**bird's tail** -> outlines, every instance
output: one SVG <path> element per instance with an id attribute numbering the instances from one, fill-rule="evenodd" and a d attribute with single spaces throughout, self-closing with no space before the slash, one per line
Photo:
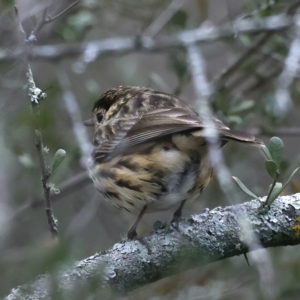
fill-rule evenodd
<path id="1" fill-rule="evenodd" d="M 219 132 L 220 136 L 221 139 L 225 141 L 229 141 L 231 140 L 243 143 L 247 143 L 255 145 L 264 145 L 264 142 L 261 140 L 254 137 L 253 135 L 238 131 L 234 130 L 223 130 Z"/>

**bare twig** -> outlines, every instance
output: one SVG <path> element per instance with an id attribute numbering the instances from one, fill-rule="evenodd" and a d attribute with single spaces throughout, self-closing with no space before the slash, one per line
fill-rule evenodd
<path id="1" fill-rule="evenodd" d="M 233 74 L 234 72 L 240 68 L 243 63 L 261 47 L 268 41 L 271 36 L 272 36 L 273 32 L 267 32 L 260 37 L 254 42 L 252 46 L 247 49 L 234 63 L 225 69 L 221 71 L 221 73 L 216 76 L 213 80 L 214 84 L 218 84 L 219 82 L 223 81 Z"/>
<path id="2" fill-rule="evenodd" d="M 57 186 L 57 189 L 61 192 L 57 193 L 50 193 L 51 199 L 53 203 L 63 199 L 67 196 L 92 183 L 92 182 L 88 175 L 86 171 L 84 171 L 68 179 Z M 27 202 L 23 205 L 18 207 L 13 213 L 8 216 L 9 220 L 17 218 L 26 211 L 42 207 L 45 202 L 44 197 L 38 196 L 34 196 L 27 200 Z"/>
<path id="3" fill-rule="evenodd" d="M 219 150 L 218 141 L 218 133 L 212 119 L 212 113 L 208 101 L 212 91 L 210 83 L 206 80 L 205 71 L 205 62 L 200 50 L 194 45 L 189 45 L 187 48 L 187 60 L 190 67 L 197 99 L 200 105 L 201 105 L 199 111 L 205 113 L 201 116 L 205 118 L 208 126 L 204 129 L 204 133 L 209 145 L 209 158 L 215 170 L 218 180 L 226 198 L 230 201 L 234 200 L 235 204 L 238 200 L 236 194 L 233 189 L 233 184 L 228 170 L 224 163 L 223 156 Z M 254 255 L 251 255 L 260 274 L 261 286 L 261 290 L 269 299 L 275 295 L 274 272 L 269 258 L 266 252 L 262 252 L 259 257 Z M 247 233 L 247 237 L 245 238 L 245 242 L 250 249 L 252 248 L 260 247 L 260 243 L 253 231 L 249 222 L 244 217 L 238 215 L 239 226 Z M 248 243 L 250 239 L 252 243 Z"/>
<path id="4" fill-rule="evenodd" d="M 66 73 L 62 68 L 57 68 L 56 74 L 63 92 L 63 97 L 67 111 L 72 121 L 74 134 L 77 140 L 78 145 L 81 151 L 81 163 L 84 168 L 87 168 L 87 165 L 90 154 L 92 148 L 82 119 L 80 109 L 77 102 L 74 94 L 72 91 L 71 84 L 69 78 Z"/>
<path id="5" fill-rule="evenodd" d="M 142 35 L 146 36 L 151 37 L 155 36 L 166 24 L 173 16 L 183 5 L 186 1 L 187 0 L 173 0 L 163 12 L 146 28 L 142 34 Z"/>
<path id="6" fill-rule="evenodd" d="M 26 66 L 27 70 L 27 75 L 26 73 L 27 79 L 28 95 L 30 99 L 31 105 L 32 108 L 36 108 L 38 113 L 38 105 L 40 101 L 45 99 L 47 96 L 47 94 L 37 87 L 36 86 L 33 76 L 29 60 L 25 57 L 25 61 L 24 62 Z M 26 34 L 21 22 L 19 18 L 18 10 L 16 6 L 15 7 L 15 11 L 18 19 L 18 23 L 20 31 L 23 34 L 24 38 L 24 43 L 27 39 Z"/>
<path id="7" fill-rule="evenodd" d="M 52 201 L 55 202 L 61 200 L 67 196 L 90 184 L 92 184 L 92 182 L 86 171 L 84 171 L 68 179 L 57 186 L 57 188 L 60 192 L 57 194 L 52 194 Z M 28 200 L 30 208 L 37 208 L 41 206 L 42 204 L 42 199 L 39 197 L 35 197 L 29 201 Z"/>
<path id="8" fill-rule="evenodd" d="M 8 300 L 23 299 L 48 299 L 51 295 L 55 294 L 57 298 L 65 298 L 76 293 L 82 296 L 84 290 L 91 291 L 91 280 L 94 284 L 93 295 L 97 298 L 106 298 L 102 287 L 108 287 L 113 290 L 124 293 L 171 275 L 230 257 L 235 256 L 264 247 L 274 247 L 300 244 L 299 232 L 300 200 L 300 194 L 278 197 L 273 203 L 267 216 L 258 213 L 260 202 L 256 200 L 224 208 L 218 207 L 210 211 L 206 210 L 203 214 L 193 216 L 188 220 L 180 221 L 180 231 L 175 230 L 160 222 L 156 222 L 154 231 L 144 237 L 153 250 L 149 256 L 145 247 L 136 241 L 119 242 L 103 253 L 98 253 L 79 262 L 73 267 L 68 270 L 62 265 L 62 272 L 55 272 L 53 277 L 49 274 L 40 276 L 32 283 L 16 288 L 4 299 Z M 239 221 L 240 216 L 248 220 L 257 234 L 258 243 L 250 239 L 248 243 L 254 246 L 249 249 L 245 244 L 245 239 L 248 235 Z M 259 260 L 263 259 L 261 251 L 256 251 L 252 254 Z M 261 267 L 268 271 L 263 264 Z"/>
<path id="9" fill-rule="evenodd" d="M 78 4 L 79 4 L 79 1 L 76 1 L 70 5 L 65 9 L 56 15 L 51 17 L 50 15 L 47 19 L 44 20 L 44 24 L 45 24 L 49 23 L 53 21 L 64 14 L 70 10 Z"/>
<path id="10" fill-rule="evenodd" d="M 233 91 L 236 88 L 240 86 L 252 76 L 249 75 L 256 75 L 251 78 L 261 77 L 263 76 L 257 76 L 259 71 L 257 70 L 257 66 L 266 65 L 266 63 L 272 59 L 271 55 L 266 57 L 262 55 L 255 60 L 255 62 L 251 67 L 249 66 L 246 71 L 232 80 L 226 86 L 226 87 L 229 91 Z M 258 79 L 258 80 L 254 82 L 253 86 L 255 86 L 260 83 L 263 79 Z M 245 89 L 248 91 L 249 87 Z"/>
<path id="11" fill-rule="evenodd" d="M 269 41 L 270 37 L 272 37 L 273 33 L 274 32 L 266 32 L 254 42 L 252 46 L 247 49 L 233 64 L 225 69 L 215 77 L 213 81 L 215 85 L 216 83 L 217 85 L 220 81 L 224 81 L 226 79 L 242 66 L 241 65 L 248 59 L 248 58 L 259 50 L 264 45 Z M 289 6 L 286 11 L 286 15 L 291 17 L 292 16 L 296 13 L 296 10 L 300 4 L 300 1 L 296 1 Z M 274 4 L 269 3 L 265 3 L 258 11 L 255 11 L 251 14 L 254 14 L 269 7 L 269 6 Z"/>
<path id="12" fill-rule="evenodd" d="M 58 231 L 57 226 L 57 222 L 54 217 L 50 195 L 51 189 L 51 185 L 49 182 L 49 178 L 51 174 L 50 170 L 46 163 L 45 154 L 41 133 L 39 130 L 35 130 L 36 139 L 35 143 L 37 150 L 41 168 L 42 178 L 42 185 L 44 193 L 44 200 L 46 213 L 50 232 L 51 236 L 56 239 Z M 25 63 L 27 67 L 27 77 L 28 95 L 30 99 L 31 105 L 33 112 L 33 117 L 37 119 L 40 124 L 40 114 L 39 107 L 40 101 L 46 98 L 48 96 L 41 89 L 37 88 L 34 80 L 29 60 L 28 58 L 25 58 Z M 24 43 L 30 39 L 26 40 L 26 34 L 24 30 L 21 22 L 18 15 L 18 10 L 15 5 L 15 11 L 19 22 L 19 26 L 20 30 L 24 36 Z M 44 11 L 46 14 L 46 9 Z"/>
<path id="13" fill-rule="evenodd" d="M 294 24 L 294 20 L 300 19 L 300 15 L 296 15 L 294 19 L 289 17 L 284 14 L 280 14 L 260 19 L 248 19 L 237 22 L 233 25 L 228 25 L 221 28 L 216 27 L 211 24 L 207 24 L 196 29 L 184 31 L 174 35 L 155 39 L 143 35 L 137 42 L 136 36 L 117 38 L 111 38 L 103 40 L 81 43 L 55 45 L 35 46 L 28 48 L 11 51 L 1 51 L 0 61 L 11 60 L 17 58 L 22 54 L 33 57 L 37 60 L 56 60 L 84 54 L 87 50 L 91 53 L 90 55 L 94 60 L 101 55 L 108 54 L 115 54 L 122 55 L 130 52 L 143 51 L 151 52 L 171 50 L 184 47 L 190 44 L 201 43 L 207 43 L 230 38 L 235 38 L 237 34 L 246 33 L 256 33 L 280 31 L 290 28 Z"/>
<path id="14" fill-rule="evenodd" d="M 49 182 L 49 178 L 51 175 L 50 169 L 47 165 L 45 157 L 45 153 L 41 135 L 40 131 L 36 130 L 36 146 L 38 153 L 41 168 L 42 176 L 42 184 L 44 192 L 45 208 L 47 216 L 50 232 L 53 238 L 57 237 L 58 230 L 57 225 L 57 221 L 54 216 L 52 207 L 52 203 L 50 197 L 51 186 Z"/>
<path id="15" fill-rule="evenodd" d="M 277 67 L 279 68 L 274 68 L 266 77 L 262 78 L 256 82 L 252 85 L 246 88 L 243 92 L 246 93 L 253 92 L 257 90 L 263 86 L 264 84 L 269 83 L 270 83 L 272 79 L 276 78 L 280 73 L 282 69 L 281 67 Z"/>
<path id="16" fill-rule="evenodd" d="M 279 136 L 283 136 L 281 135 L 288 136 L 299 136 L 300 134 L 300 127 L 281 127 L 277 128 L 253 128 L 247 129 L 248 132 L 256 136 L 257 135 L 262 135 L 275 136 L 273 135 Z"/>
<path id="17" fill-rule="evenodd" d="M 211 84 L 207 80 L 205 74 L 205 62 L 200 51 L 196 45 L 190 45 L 187 49 L 187 61 L 192 75 L 193 83 L 194 88 L 196 92 L 197 106 L 199 107 L 199 111 L 206 120 L 208 126 L 204 129 L 210 145 L 209 154 L 210 160 L 212 164 L 217 170 L 217 175 L 221 186 L 224 190 L 225 195 L 232 195 L 230 187 L 231 183 L 228 179 L 231 177 L 223 161 L 222 152 L 218 151 L 219 150 L 218 141 L 218 133 L 214 125 L 212 118 L 212 112 L 209 103 L 209 98 L 212 93 L 212 88 Z"/>
<path id="18" fill-rule="evenodd" d="M 300 4 L 300 1 L 298 0 L 296 1 L 295 1 L 288 7 L 286 11 L 287 15 L 294 15 L 296 12 Z"/>
<path id="19" fill-rule="evenodd" d="M 28 39 L 29 42 L 33 42 L 37 40 L 37 35 L 44 25 L 49 23 L 53 21 L 67 12 L 77 5 L 79 2 L 80 1 L 76 1 L 70 5 L 65 9 L 56 15 L 52 17 L 48 15 L 48 10 L 51 3 L 46 6 L 43 11 L 42 16 L 40 21 L 37 25 L 32 31 Z"/>
<path id="20" fill-rule="evenodd" d="M 300 19 L 296 19 L 295 24 L 296 36 L 290 47 L 290 49 L 285 62 L 285 66 L 283 70 L 278 79 L 278 87 L 275 93 L 275 99 L 274 112 L 277 116 L 284 117 L 288 111 L 292 106 L 292 102 L 290 94 L 289 88 L 292 83 L 297 75 L 300 65 Z"/>
<path id="21" fill-rule="evenodd" d="M 49 3 L 48 6 L 47 4 L 43 10 L 42 16 L 40 21 L 37 25 L 32 31 L 28 39 L 28 42 L 32 42 L 30 43 L 37 41 L 37 35 L 44 25 L 48 10 L 49 6 Z"/>

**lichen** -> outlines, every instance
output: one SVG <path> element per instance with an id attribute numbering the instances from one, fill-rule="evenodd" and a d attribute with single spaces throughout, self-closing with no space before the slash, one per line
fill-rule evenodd
<path id="1" fill-rule="evenodd" d="M 296 220 L 295 224 L 292 229 L 295 231 L 296 236 L 300 237 L 300 216 L 298 216 Z"/>

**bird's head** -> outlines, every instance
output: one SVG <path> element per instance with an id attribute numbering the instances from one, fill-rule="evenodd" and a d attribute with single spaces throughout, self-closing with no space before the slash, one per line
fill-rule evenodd
<path id="1" fill-rule="evenodd" d="M 125 117 L 136 112 L 138 108 L 136 107 L 145 100 L 140 96 L 144 93 L 151 92 L 151 89 L 147 88 L 135 87 L 126 87 L 120 86 L 108 90 L 103 94 L 99 98 L 95 103 L 92 111 L 93 113 L 92 118 L 83 123 L 87 126 L 93 126 L 98 127 L 102 123 L 114 117 Z"/>

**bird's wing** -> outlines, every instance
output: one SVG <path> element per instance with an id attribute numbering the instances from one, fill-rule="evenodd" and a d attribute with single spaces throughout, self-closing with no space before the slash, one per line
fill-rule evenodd
<path id="1" fill-rule="evenodd" d="M 114 124 L 107 124 L 105 129 L 114 132 L 111 139 L 105 141 L 95 148 L 94 155 L 95 160 L 99 162 L 109 159 L 127 150 L 127 149 L 139 144 L 150 141 L 155 138 L 162 137 L 171 134 L 193 129 L 201 129 L 208 126 L 203 118 L 199 116 L 189 108 L 175 107 L 169 108 L 158 108 L 147 112 L 141 116 L 135 116 L 129 119 L 121 119 L 115 120 Z M 229 131 L 229 128 L 220 121 L 214 118 L 213 119 L 213 124 L 218 131 Z M 109 128 L 113 126 L 115 128 Z"/>
<path id="2" fill-rule="evenodd" d="M 201 129 L 207 126 L 207 122 L 200 117 L 194 112 L 188 108 L 163 108 L 159 109 L 153 110 L 143 115 L 143 116 L 128 132 L 122 141 L 120 146 L 126 147 L 130 147 L 140 143 L 142 143 L 154 138 L 158 138 L 170 134 L 188 130 L 191 129 Z M 218 130 L 225 130 L 230 129 L 217 119 L 213 119 L 214 126 Z"/>

